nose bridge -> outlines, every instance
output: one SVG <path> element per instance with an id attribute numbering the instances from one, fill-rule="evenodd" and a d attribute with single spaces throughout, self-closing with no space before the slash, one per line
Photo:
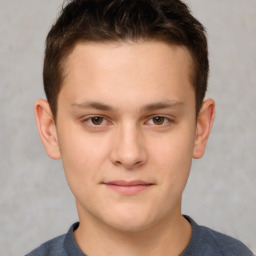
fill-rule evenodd
<path id="1" fill-rule="evenodd" d="M 116 165 L 121 165 L 127 169 L 131 169 L 144 163 L 145 163 L 147 156 L 145 146 L 143 142 L 143 135 L 141 131 L 137 125 L 131 122 L 130 122 L 120 124 L 116 131 L 114 135 L 115 137 L 115 142 L 112 147 L 111 158 L 112 162 Z"/>

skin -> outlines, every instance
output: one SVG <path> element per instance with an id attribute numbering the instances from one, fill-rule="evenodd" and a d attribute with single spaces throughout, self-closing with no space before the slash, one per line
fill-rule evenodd
<path id="1" fill-rule="evenodd" d="M 65 68 L 65 77 L 58 99 L 58 110 L 56 124 L 47 101 L 41 99 L 36 102 L 35 110 L 39 133 L 48 155 L 55 159 L 61 158 L 68 183 L 75 197 L 79 216 L 80 226 L 75 232 L 75 238 L 82 251 L 89 255 L 178 255 L 185 249 L 191 236 L 191 226 L 181 214 L 181 199 L 190 171 L 192 158 L 199 158 L 203 155 L 214 117 L 214 101 L 211 99 L 205 100 L 197 119 L 195 111 L 195 93 L 191 83 L 192 61 L 190 54 L 185 47 L 150 41 L 151 42 L 129 42 L 77 44 L 68 59 Z M 145 184 L 128 185 L 112 184 L 116 182 L 145 182 Z"/>

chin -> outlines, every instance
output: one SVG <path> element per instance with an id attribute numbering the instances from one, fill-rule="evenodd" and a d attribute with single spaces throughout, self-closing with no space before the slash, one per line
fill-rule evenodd
<path id="1" fill-rule="evenodd" d="M 108 223 L 111 228 L 116 230 L 120 232 L 132 233 L 136 232 L 140 232 L 144 231 L 150 227 L 151 225 L 148 223 L 144 221 L 145 222 L 139 222 L 135 220 L 131 220 L 131 221 L 122 222 L 120 221 L 116 221 L 109 223 Z"/>
<path id="2" fill-rule="evenodd" d="M 138 232 L 143 231 L 147 229 L 155 223 L 157 221 L 152 217 L 154 216 L 148 216 L 148 214 L 146 214 L 146 212 L 135 210 L 132 211 L 127 209 L 124 213 L 124 211 L 114 213 L 113 211 L 110 216 L 105 216 L 105 220 L 104 221 L 107 225 L 116 230 L 123 232 Z"/>

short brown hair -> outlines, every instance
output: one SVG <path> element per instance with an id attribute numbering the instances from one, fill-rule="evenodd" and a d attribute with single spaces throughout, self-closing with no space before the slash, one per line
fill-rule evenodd
<path id="1" fill-rule="evenodd" d="M 189 9 L 186 4 L 179 0 L 75 0 L 67 2 L 55 24 L 52 27 L 47 36 L 46 43 L 43 77 L 45 93 L 50 105 L 54 118 L 56 118 L 57 110 L 57 99 L 62 84 L 65 59 L 78 42 L 86 42 L 90 41 L 101 42 L 127 40 L 137 41 L 140 40 L 156 40 L 187 47 L 191 54 L 193 61 L 193 85 L 195 90 L 196 100 L 196 114 L 200 110 L 207 88 L 208 75 L 209 69 L 207 40 L 204 27 L 197 19 L 193 17 Z"/>

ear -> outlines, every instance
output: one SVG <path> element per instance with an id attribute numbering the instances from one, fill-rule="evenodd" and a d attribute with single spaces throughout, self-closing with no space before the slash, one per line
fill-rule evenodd
<path id="1" fill-rule="evenodd" d="M 48 101 L 41 99 L 40 99 L 36 101 L 35 108 L 35 116 L 39 134 L 42 142 L 49 157 L 53 158 L 54 159 L 59 159 L 60 157 L 60 153 L 58 141 L 57 136 L 56 128 L 53 116 Z"/>
<path id="2" fill-rule="evenodd" d="M 196 130 L 196 135 L 193 153 L 193 158 L 197 159 L 202 157 L 205 151 L 206 146 L 207 142 L 213 123 L 215 115 L 215 103 L 213 99 L 208 99 L 203 102 L 203 103 L 197 119 Z"/>

